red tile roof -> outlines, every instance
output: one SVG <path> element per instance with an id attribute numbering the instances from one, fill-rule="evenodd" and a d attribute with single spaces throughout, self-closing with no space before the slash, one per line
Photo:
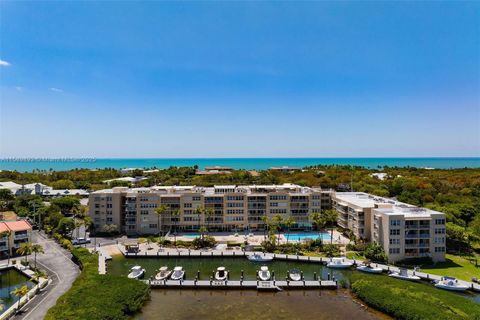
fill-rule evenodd
<path id="1" fill-rule="evenodd" d="M 5 221 L 0 223 L 0 232 L 6 231 L 8 230 L 16 232 L 17 231 L 31 230 L 32 228 L 30 224 L 27 221 L 23 220 L 19 220 L 17 221 Z"/>

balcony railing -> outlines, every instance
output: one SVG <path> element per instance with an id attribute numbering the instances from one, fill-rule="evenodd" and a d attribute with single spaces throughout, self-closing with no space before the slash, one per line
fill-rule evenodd
<path id="1" fill-rule="evenodd" d="M 14 240 L 21 240 L 26 239 L 28 238 L 28 234 L 20 234 L 18 235 L 14 235 Z"/>
<path id="2" fill-rule="evenodd" d="M 7 251 L 8 250 L 8 246 L 4 245 L 5 246 L 0 246 L 0 251 Z"/>

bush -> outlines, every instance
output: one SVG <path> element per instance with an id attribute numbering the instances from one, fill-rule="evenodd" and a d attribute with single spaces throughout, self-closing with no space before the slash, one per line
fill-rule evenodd
<path id="1" fill-rule="evenodd" d="M 49 310 L 45 318 L 47 320 L 66 319 L 78 319 L 101 320 L 105 319 L 118 320 L 129 319 L 131 315 L 140 310 L 142 305 L 149 297 L 149 287 L 145 283 L 124 277 L 109 275 L 98 275 L 98 256 L 91 253 L 85 248 L 72 248 L 73 260 L 80 265 L 82 270 L 81 274 L 75 281 L 69 291 L 59 298 L 56 305 Z"/>
<path id="2" fill-rule="evenodd" d="M 387 261 L 387 256 L 384 251 L 383 247 L 376 243 L 370 243 L 366 248 L 364 254 L 366 258 L 372 261 L 382 263 Z"/>
<path id="3" fill-rule="evenodd" d="M 217 242 L 216 241 L 214 237 L 208 236 L 204 236 L 203 239 L 201 237 L 195 238 L 192 242 L 193 247 L 197 249 L 200 248 L 211 248 L 215 246 Z"/>
<path id="4" fill-rule="evenodd" d="M 324 246 L 323 244 L 322 250 L 325 254 L 328 257 L 332 257 L 340 255 L 340 251 L 338 246 L 334 244 L 325 244 Z"/>
<path id="5" fill-rule="evenodd" d="M 432 319 L 436 320 L 443 319 L 480 319 L 480 305 L 460 295 L 445 291 L 440 290 L 427 284 L 402 281 L 390 278 L 363 274 L 354 274 L 351 276 L 352 286 L 352 290 L 356 296 L 372 307 L 387 313 L 398 319 L 415 320 Z"/>

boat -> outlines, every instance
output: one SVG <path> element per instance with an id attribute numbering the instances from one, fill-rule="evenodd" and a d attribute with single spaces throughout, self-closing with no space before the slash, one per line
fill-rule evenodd
<path id="1" fill-rule="evenodd" d="M 248 260 L 252 261 L 253 262 L 269 262 L 273 260 L 273 257 L 269 255 L 261 255 L 257 253 L 254 254 L 249 256 L 248 255 Z"/>
<path id="2" fill-rule="evenodd" d="M 353 266 L 353 262 L 347 261 L 345 258 L 341 257 L 337 257 L 339 258 L 332 258 L 330 262 L 328 264 L 327 262 L 327 267 L 332 268 L 340 269 L 344 269 L 349 268 Z"/>
<path id="3" fill-rule="evenodd" d="M 258 276 L 260 280 L 265 281 L 269 281 L 271 277 L 271 275 L 270 271 L 269 271 L 267 266 L 262 266 L 258 272 Z"/>
<path id="4" fill-rule="evenodd" d="M 227 279 L 228 275 L 228 271 L 226 271 L 225 267 L 218 267 L 216 272 L 214 276 L 215 280 L 220 281 L 225 281 Z"/>
<path id="5" fill-rule="evenodd" d="M 145 268 L 144 270 L 141 266 L 135 266 L 130 269 L 130 273 L 128 274 L 128 278 L 133 279 L 138 279 L 144 276 L 145 272 Z"/>
<path id="6" fill-rule="evenodd" d="M 442 289 L 454 291 L 465 291 L 470 288 L 469 287 L 468 285 L 459 283 L 457 279 L 453 277 L 445 276 L 439 280 L 435 281 L 435 287 Z"/>
<path id="7" fill-rule="evenodd" d="M 176 266 L 173 271 L 173 272 L 170 277 L 170 279 L 175 280 L 182 280 L 184 278 L 185 272 L 181 266 Z"/>
<path id="8" fill-rule="evenodd" d="M 158 271 L 156 275 L 155 276 L 155 280 L 166 280 L 171 275 L 173 271 L 167 268 L 169 267 L 166 266 L 162 266 Z"/>
<path id="9" fill-rule="evenodd" d="M 414 275 L 410 275 L 408 274 L 408 270 L 404 268 L 400 268 L 400 272 L 392 272 L 388 275 L 391 277 L 393 277 L 399 279 L 411 281 L 417 281 L 421 279 L 420 277 Z"/>
<path id="10" fill-rule="evenodd" d="M 289 279 L 293 281 L 300 281 L 302 279 L 302 275 L 300 270 L 298 269 L 293 269 L 289 271 L 288 274 Z"/>
<path id="11" fill-rule="evenodd" d="M 383 271 L 383 269 L 378 267 L 373 267 L 369 264 L 364 264 L 366 265 L 358 266 L 356 269 L 359 271 L 369 273 L 377 274 L 381 274 Z"/>

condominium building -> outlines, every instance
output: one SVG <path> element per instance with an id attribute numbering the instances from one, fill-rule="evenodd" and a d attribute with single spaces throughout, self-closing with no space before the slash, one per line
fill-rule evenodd
<path id="1" fill-rule="evenodd" d="M 27 242 L 31 242 L 31 234 L 32 228 L 30 224 L 25 220 L 19 220 L 15 221 L 0 221 L 0 257 L 11 256 L 16 254 L 16 250 L 20 247 L 21 243 Z"/>
<path id="2" fill-rule="evenodd" d="M 116 225 L 120 231 L 129 234 L 156 234 L 160 228 L 164 231 L 173 230 L 197 230 L 202 226 L 217 230 L 262 230 L 265 226 L 265 220 L 277 215 L 283 218 L 291 217 L 295 222 L 291 229 L 311 229 L 310 214 L 331 208 L 331 190 L 324 190 L 317 188 L 304 187 L 292 184 L 281 185 L 252 185 L 248 186 L 222 185 L 211 187 L 185 186 L 156 186 L 148 188 L 132 188 L 120 187 L 92 192 L 89 197 L 90 215 L 94 222 L 96 230 L 102 230 L 105 225 Z M 198 214 L 197 207 L 210 211 L 212 215 Z M 160 206 L 164 206 L 166 212 L 160 216 L 155 212 Z"/>
<path id="3" fill-rule="evenodd" d="M 446 220 L 445 214 L 440 212 L 407 204 L 390 199 L 357 192 L 338 192 L 333 194 L 332 204 L 338 213 L 338 226 L 351 230 L 356 237 L 368 241 L 379 243 L 384 249 L 388 256 L 389 262 L 394 262 L 408 258 L 431 257 L 433 261 L 445 261 Z"/>

